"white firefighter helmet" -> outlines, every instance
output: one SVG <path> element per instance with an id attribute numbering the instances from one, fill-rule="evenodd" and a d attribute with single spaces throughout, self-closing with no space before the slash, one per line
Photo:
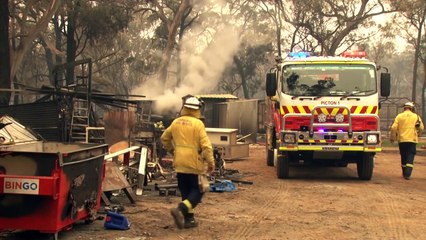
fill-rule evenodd
<path id="1" fill-rule="evenodd" d="M 410 109 L 414 108 L 414 103 L 412 102 L 406 102 L 404 105 L 405 108 L 412 108 Z"/>
<path id="2" fill-rule="evenodd" d="M 193 109 L 200 109 L 202 105 L 202 103 L 198 98 L 194 97 L 190 97 L 186 99 L 184 103 L 184 107 L 190 108 Z"/>

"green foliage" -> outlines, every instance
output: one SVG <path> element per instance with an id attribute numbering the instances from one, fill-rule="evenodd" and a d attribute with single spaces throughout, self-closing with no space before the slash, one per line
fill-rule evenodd
<path id="1" fill-rule="evenodd" d="M 248 99 L 253 97 L 257 93 L 262 83 L 262 78 L 258 77 L 263 75 L 259 71 L 259 66 L 261 66 L 265 63 L 269 53 L 272 52 L 272 46 L 271 42 L 266 44 L 256 45 L 246 45 L 240 48 L 238 52 L 234 57 L 233 65 L 228 68 L 225 73 L 223 77 L 224 80 L 219 83 L 219 88 L 224 91 L 233 94 L 242 87 L 244 98 Z"/>
<path id="2" fill-rule="evenodd" d="M 321 52 L 322 55 L 334 55 L 344 51 L 354 45 L 359 41 L 373 36 L 374 32 L 367 31 L 376 24 L 370 17 L 394 11 L 392 9 L 380 8 L 382 0 L 370 1 L 344 0 L 345 1 L 335 0 L 324 1 L 308 0 L 292 0 L 286 15 L 286 21 L 293 25 L 295 29 L 297 38 L 292 44 L 291 49 L 300 50 L 307 50 L 315 52 Z M 311 46 L 319 49 L 306 49 L 306 46 Z"/>
<path id="3" fill-rule="evenodd" d="M 155 35 L 157 39 L 160 43 L 164 43 L 158 45 L 159 47 L 164 48 L 165 42 L 167 41 L 168 35 L 168 29 L 166 24 L 162 22 L 162 23 L 159 24 L 155 30 Z"/>
<path id="4" fill-rule="evenodd" d="M 130 11 L 124 8 L 113 2 L 110 2 L 94 6 L 85 5 L 87 6 L 81 9 L 81 15 L 80 21 L 81 25 L 85 26 L 87 37 L 89 39 L 97 39 L 104 38 L 113 37 L 119 32 L 127 28 L 128 24 L 132 20 L 132 16 Z"/>

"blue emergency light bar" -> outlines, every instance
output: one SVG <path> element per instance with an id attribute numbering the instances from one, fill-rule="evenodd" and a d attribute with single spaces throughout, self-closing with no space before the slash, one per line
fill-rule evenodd
<path id="1" fill-rule="evenodd" d="M 303 52 L 290 52 L 288 55 L 288 57 L 293 58 L 306 58 L 311 56 L 312 54 L 311 52 L 307 52 L 301 51 Z"/>

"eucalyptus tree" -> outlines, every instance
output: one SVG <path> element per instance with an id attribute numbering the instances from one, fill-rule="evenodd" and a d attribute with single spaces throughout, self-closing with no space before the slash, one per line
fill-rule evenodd
<path id="1" fill-rule="evenodd" d="M 376 63 L 379 67 L 388 69 L 392 74 L 391 83 L 392 87 L 390 96 L 393 98 L 401 98 L 399 97 L 409 98 L 408 94 L 411 89 L 411 79 L 406 77 L 411 74 L 412 60 L 412 53 L 411 49 L 401 51 L 400 46 L 401 44 L 396 42 L 394 34 L 390 34 L 386 31 L 379 41 L 372 42 L 368 41 L 359 44 L 368 54 L 368 58 Z"/>
<path id="2" fill-rule="evenodd" d="M 7 40 L 5 33 L 10 32 L 9 40 L 2 45 L 10 46 L 10 77 L 1 78 L 1 87 L 6 88 L 14 87 L 10 83 L 13 78 L 15 83 L 37 85 L 34 82 L 44 78 L 49 79 L 53 84 L 52 70 L 55 65 L 67 62 L 72 64 L 76 58 L 84 53 L 85 47 L 89 44 L 93 46 L 102 41 L 110 39 L 118 32 L 126 27 L 130 19 L 131 7 L 113 1 L 103 0 L 96 1 L 78 0 L 25 1 L 14 0 L 9 2 L 8 9 L 3 4 L 0 10 L 11 14 L 0 14 L 4 17 L 10 15 L 10 22 L 3 21 L 3 30 L 1 34 L 3 41 Z M 9 93 L 2 92 L 2 104 L 9 98 Z M 72 78 L 73 71 L 69 70 L 68 80 Z M 1 71 L 6 72 L 7 64 L 4 64 Z M 40 57 L 45 56 L 45 65 Z M 4 60 L 6 55 L 1 54 Z M 29 82 L 34 80 L 33 84 Z"/>
<path id="3" fill-rule="evenodd" d="M 2 17 L 0 37 L 1 45 L 10 48 L 4 51 L 5 55 L 1 54 L 2 61 L 4 64 L 0 69 L 0 86 L 3 88 L 14 88 L 13 82 L 19 82 L 20 80 L 16 79 L 16 75 L 24 59 L 24 56 L 32 49 L 34 40 L 38 38 L 40 33 L 47 28 L 51 18 L 62 4 L 62 0 L 38 1 L 24 1 L 13 0 L 9 1 L 2 1 L 0 10 L 0 14 Z M 7 105 L 12 98 L 10 92 L 0 92 L 0 105 Z M 11 54 L 9 58 L 8 52 Z"/>
<path id="4" fill-rule="evenodd" d="M 282 41 L 282 35 L 284 26 L 283 21 L 283 16 L 284 4 L 282 0 L 277 0 L 272 3 L 270 3 L 272 2 L 267 0 L 265 1 L 256 1 L 257 5 L 261 12 L 264 12 L 266 16 L 268 16 L 271 20 L 272 21 L 275 32 L 275 45 L 277 53 L 278 56 L 281 57 L 282 51 L 282 46 L 283 42 Z M 294 34 L 292 38 L 294 42 L 294 39 L 295 38 Z M 295 33 L 297 32 L 296 30 Z"/>
<path id="5" fill-rule="evenodd" d="M 214 68 L 208 66 L 206 58 L 213 58 L 205 53 L 217 44 L 215 44 L 215 36 L 227 34 L 223 27 L 224 23 L 229 24 L 234 23 L 229 18 L 230 14 L 229 9 L 224 2 L 220 3 L 213 0 L 201 0 L 199 1 L 193 1 L 181 16 L 176 34 L 174 38 L 170 38 L 170 27 L 173 21 L 177 20 L 175 16 L 181 7 L 181 3 L 174 1 L 151 2 L 141 6 L 139 11 L 145 16 L 144 19 L 150 19 L 151 27 L 147 28 L 144 32 L 152 33 L 150 46 L 152 50 L 148 57 L 157 60 L 154 64 L 159 64 L 153 67 L 158 69 L 158 73 L 153 80 L 152 86 L 158 81 L 164 89 L 165 85 L 175 93 L 181 86 L 194 84 L 193 80 L 200 77 L 206 73 L 212 72 Z M 211 51 L 216 53 L 225 52 L 226 46 L 216 51 Z M 164 63 L 165 55 L 169 57 L 167 69 Z M 173 46 L 171 50 L 167 50 L 168 46 Z M 218 58 L 217 65 L 222 65 Z M 197 91 L 202 89 L 191 88 Z M 192 60 L 198 57 L 198 61 Z M 168 77 L 163 77 L 165 73 Z"/>
<path id="6" fill-rule="evenodd" d="M 75 0 L 67 0 L 66 5 L 62 14 L 65 24 L 62 32 L 66 39 L 66 64 L 70 67 L 67 71 L 66 81 L 68 82 L 72 81 L 74 72 L 71 68 L 77 57 L 84 52 L 85 47 L 89 44 L 94 46 L 100 43 L 98 42 L 108 43 L 121 31 L 127 27 L 131 19 L 131 8 L 128 6 L 119 2 L 104 0 L 95 1 Z M 111 53 L 116 50 L 111 49 Z"/>
<path id="7" fill-rule="evenodd" d="M 156 17 L 163 24 L 155 24 L 158 26 L 165 26 L 164 31 L 166 38 L 163 45 L 163 50 L 161 56 L 161 60 L 159 64 L 158 75 L 158 79 L 164 84 L 167 80 L 167 78 L 170 60 L 173 53 L 176 48 L 176 39 L 178 35 L 178 31 L 182 24 L 182 20 L 191 8 L 190 0 L 182 0 L 178 1 L 172 0 L 165 0 L 161 1 L 155 0 L 150 0 L 140 6 L 135 12 L 141 12 L 145 14 L 153 13 L 155 16 L 150 17 Z"/>
<path id="8" fill-rule="evenodd" d="M 270 20 L 271 18 L 275 20 L 278 25 L 279 21 L 275 14 L 271 13 L 270 5 L 264 5 L 260 2 L 240 1 L 229 1 L 229 10 L 228 17 L 233 19 L 235 25 L 239 25 L 240 45 L 238 51 L 234 54 L 232 64 L 227 69 L 219 83 L 219 89 L 238 96 L 241 92 L 244 98 L 249 99 L 261 91 L 262 82 L 263 78 L 271 65 L 271 60 L 273 57 L 273 46 L 281 46 L 275 42 L 280 36 L 274 34 L 278 33 L 271 27 Z"/>
<path id="9" fill-rule="evenodd" d="M 374 33 L 366 31 L 375 24 L 372 17 L 396 11 L 395 8 L 389 7 L 386 0 L 324 0 L 320 1 L 316 0 L 289 0 L 284 9 L 284 19 L 293 26 L 298 31 L 302 31 L 305 35 L 305 39 L 311 39 L 317 42 L 317 45 L 308 44 L 316 49 L 301 49 L 318 52 L 322 55 L 335 55 L 339 49 L 345 50 L 350 48 L 358 42 L 362 41 L 371 37 Z M 307 47 L 303 45 L 301 48 Z"/>
<path id="10" fill-rule="evenodd" d="M 398 15 L 395 16 L 394 21 L 398 27 L 399 32 L 401 32 L 403 37 L 406 39 L 409 44 L 413 46 L 414 50 L 414 61 L 412 75 L 412 92 L 411 97 L 413 101 L 416 101 L 418 76 L 418 68 L 419 62 L 423 64 L 424 71 L 426 68 L 426 52 L 424 52 L 426 39 L 426 2 L 423 0 L 407 0 L 403 1 L 399 1 L 392 3 L 399 6 L 401 10 Z M 422 90 L 422 104 L 424 101 L 424 93 L 426 85 L 426 74 L 423 79 Z M 403 17 L 401 20 L 401 16 Z"/>
<path id="11" fill-rule="evenodd" d="M 267 72 L 262 69 L 267 61 L 268 55 L 273 52 L 272 44 L 268 43 L 257 45 L 252 45 L 245 43 L 243 43 L 240 49 L 234 56 L 232 66 L 228 67 L 226 71 L 223 75 L 223 79 L 219 83 L 219 88 L 224 91 L 238 96 L 241 90 L 244 99 L 250 99 L 261 90 L 263 76 L 265 76 Z"/>
<path id="12" fill-rule="evenodd" d="M 391 4 L 397 5 L 401 10 L 398 15 L 396 15 L 393 21 L 398 28 L 398 30 L 401 34 L 414 49 L 414 61 L 412 73 L 412 78 L 411 99 L 415 102 L 418 92 L 417 84 L 419 74 L 418 67 L 420 62 L 423 67 L 423 78 L 421 90 L 422 114 L 425 117 L 425 111 L 424 107 L 425 101 L 426 79 L 426 1 L 422 0 L 405 0 L 403 1 L 396 1 Z"/>
<path id="13" fill-rule="evenodd" d="M 28 83 L 33 86 L 37 84 L 29 82 L 39 78 L 41 82 L 44 80 L 37 76 L 43 76 L 45 81 L 48 79 L 51 85 L 55 84 L 53 72 L 55 66 L 66 64 L 69 68 L 63 73 L 67 74 L 65 80 L 69 83 L 73 81 L 73 76 L 74 72 L 73 67 L 76 59 L 91 58 L 95 61 L 99 61 L 98 56 L 91 56 L 87 49 L 94 48 L 103 44 L 110 46 L 110 52 L 105 55 L 110 57 L 115 51 L 111 43 L 115 35 L 126 27 L 131 18 L 132 6 L 124 5 L 110 1 L 64 0 L 62 4 L 50 19 L 50 23 L 46 29 L 38 32 L 37 37 L 32 43 L 30 55 L 25 58 L 25 68 L 21 67 L 19 70 L 22 76 L 27 75 Z M 40 12 L 32 11 L 27 14 L 36 19 L 40 16 Z M 28 75 L 32 70 L 36 75 Z M 28 1 L 22 4 L 30 4 Z M 61 78 L 66 76 L 60 74 Z"/>

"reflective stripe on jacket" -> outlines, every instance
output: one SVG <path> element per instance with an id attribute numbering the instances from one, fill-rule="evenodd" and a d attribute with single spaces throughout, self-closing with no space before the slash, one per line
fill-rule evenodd
<path id="1" fill-rule="evenodd" d="M 190 109 L 184 107 L 182 111 L 182 116 L 174 120 L 170 126 L 165 130 L 161 137 L 161 140 L 164 148 L 169 151 L 173 151 L 174 157 L 173 165 L 174 165 L 176 172 L 182 173 L 203 174 L 206 172 L 207 166 L 214 168 L 214 160 L 211 142 L 207 135 L 204 124 L 201 120 L 197 118 L 200 115 L 199 110 Z"/>
<path id="2" fill-rule="evenodd" d="M 423 131 L 424 127 L 423 123 L 420 117 L 415 113 L 410 110 L 405 110 L 405 111 L 397 115 L 393 124 L 391 127 L 391 140 L 396 140 L 399 142 L 411 142 L 418 143 L 418 135 Z M 418 119 L 420 122 L 420 127 L 416 129 L 415 125 Z"/>

